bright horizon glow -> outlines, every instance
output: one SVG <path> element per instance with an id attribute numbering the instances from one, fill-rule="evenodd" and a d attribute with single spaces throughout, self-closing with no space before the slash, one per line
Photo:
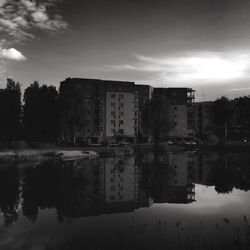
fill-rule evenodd
<path id="1" fill-rule="evenodd" d="M 135 57 L 140 61 L 134 66 L 123 65 L 125 70 L 134 70 L 148 72 L 152 72 L 158 75 L 157 80 L 159 82 L 165 82 L 176 85 L 183 84 L 201 85 L 209 83 L 210 84 L 224 84 L 237 79 L 243 79 L 248 76 L 248 72 L 250 59 L 250 54 L 224 53 L 226 54 L 206 53 L 201 52 L 193 56 L 189 54 L 185 54 L 184 56 L 168 57 L 163 58 L 149 57 L 138 55 Z M 119 69 L 122 67 L 115 66 Z"/>
<path id="2" fill-rule="evenodd" d="M 194 69 L 194 70 L 190 75 L 195 78 L 200 79 L 209 79 L 213 81 L 216 80 L 222 81 L 227 80 L 238 78 L 244 75 L 247 65 L 245 61 L 244 60 L 232 61 L 233 60 L 228 61 L 224 59 L 218 58 L 214 57 L 216 58 L 193 58 L 187 59 L 186 64 L 190 67 Z"/>

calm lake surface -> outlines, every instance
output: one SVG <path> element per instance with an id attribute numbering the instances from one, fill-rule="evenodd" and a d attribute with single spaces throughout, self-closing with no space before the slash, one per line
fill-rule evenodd
<path id="1" fill-rule="evenodd" d="M 90 160 L 82 160 L 63 162 L 57 161 L 29 162 L 0 162 L 0 249 L 23 249 L 27 250 L 48 249 L 141 249 L 250 249 L 250 153 L 182 152 L 166 152 L 164 153 L 151 153 L 126 157 L 120 156 Z"/>

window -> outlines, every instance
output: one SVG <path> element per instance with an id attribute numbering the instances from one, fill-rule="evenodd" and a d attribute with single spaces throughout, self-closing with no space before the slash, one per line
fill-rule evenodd
<path id="1" fill-rule="evenodd" d="M 111 104 L 111 107 L 115 107 L 115 103 L 113 101 Z"/>
<path id="2" fill-rule="evenodd" d="M 122 116 L 124 115 L 124 112 L 119 112 L 119 115 Z"/>
<path id="3" fill-rule="evenodd" d="M 119 105 L 120 108 L 123 108 L 124 106 L 123 102 L 122 104 L 121 102 Z"/>
<path id="4" fill-rule="evenodd" d="M 115 94 L 111 94 L 111 98 L 116 98 L 116 95 Z"/>
<path id="5" fill-rule="evenodd" d="M 112 110 L 110 114 L 112 115 L 110 116 L 115 116 L 115 112 L 113 111 Z"/>
<path id="6" fill-rule="evenodd" d="M 111 121 L 111 125 L 115 126 L 115 120 L 111 120 L 110 123 Z"/>
<path id="7" fill-rule="evenodd" d="M 119 97 L 121 99 L 125 96 L 122 94 L 120 94 Z"/>
<path id="8" fill-rule="evenodd" d="M 122 125 L 123 125 L 123 120 L 119 120 L 119 124 Z"/>

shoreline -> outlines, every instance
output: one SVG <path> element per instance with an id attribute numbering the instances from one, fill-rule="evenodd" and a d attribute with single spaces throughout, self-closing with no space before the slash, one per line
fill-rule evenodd
<path id="1" fill-rule="evenodd" d="M 50 159 L 54 157 L 54 153 L 61 150 L 72 151 L 94 151 L 98 153 L 102 157 L 111 157 L 117 154 L 122 154 L 127 155 L 137 153 L 143 153 L 154 150 L 159 151 L 182 151 L 195 150 L 229 151 L 229 152 L 233 150 L 241 151 L 250 150 L 250 144 L 228 144 L 206 145 L 206 144 L 194 146 L 184 145 L 169 145 L 165 143 L 160 143 L 156 145 L 152 144 L 132 144 L 128 146 L 118 147 L 91 146 L 81 147 L 63 147 L 39 148 L 32 148 L 12 150 L 4 150 L 0 151 L 0 160 L 4 159 L 7 160 L 22 160 L 24 159 L 29 160 L 36 159 L 34 160 L 46 159 Z"/>

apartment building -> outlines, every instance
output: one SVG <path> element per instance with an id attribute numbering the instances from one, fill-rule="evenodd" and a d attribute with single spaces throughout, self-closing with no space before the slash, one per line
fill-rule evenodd
<path id="1" fill-rule="evenodd" d="M 118 137 L 122 137 L 128 139 L 132 139 L 137 136 L 138 130 L 138 112 L 139 108 L 138 103 L 138 96 L 135 90 L 135 84 L 132 82 L 110 81 L 103 81 L 103 84 L 105 84 L 106 92 L 106 117 L 105 122 L 106 126 L 106 137 L 108 141 L 114 140 Z"/>
<path id="2" fill-rule="evenodd" d="M 134 82 L 117 81 L 113 81 L 94 79 L 68 78 L 60 83 L 60 97 L 63 103 L 62 122 L 63 126 L 61 136 L 64 141 L 79 143 L 96 143 L 116 141 L 118 139 L 126 140 L 132 142 L 138 137 L 140 126 L 140 108 L 150 97 L 150 88 L 145 85 L 141 87 L 137 87 Z"/>
<path id="3" fill-rule="evenodd" d="M 67 142 L 82 143 L 97 143 L 105 139 L 105 87 L 101 80 L 95 79 L 68 78 L 60 83 L 60 96 L 62 104 L 62 125 L 63 125 L 61 133 L 62 140 Z"/>
<path id="4" fill-rule="evenodd" d="M 195 113 L 194 120 L 194 127 L 196 136 L 202 136 L 206 135 L 211 131 L 212 125 L 212 108 L 213 102 L 206 101 L 208 102 L 200 102 L 194 103 L 194 115 Z"/>
<path id="5" fill-rule="evenodd" d="M 161 107 L 162 116 L 164 117 L 164 123 L 165 129 L 161 137 L 166 137 L 170 138 L 181 137 L 183 138 L 188 137 L 192 137 L 194 134 L 194 109 L 193 105 L 194 97 L 194 90 L 190 88 L 154 88 L 153 94 L 153 98 L 158 102 Z"/>

